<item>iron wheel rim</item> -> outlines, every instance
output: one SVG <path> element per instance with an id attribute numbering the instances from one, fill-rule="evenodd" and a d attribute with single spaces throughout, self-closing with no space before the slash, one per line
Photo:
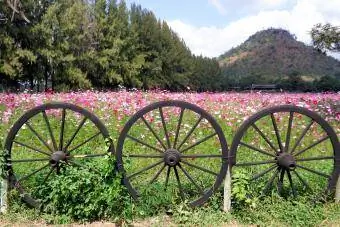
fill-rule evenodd
<path id="1" fill-rule="evenodd" d="M 6 159 L 6 168 L 8 175 L 9 185 L 10 189 L 14 188 L 18 190 L 23 200 L 30 206 L 37 207 L 41 206 L 40 200 L 33 197 L 30 193 L 35 191 L 33 189 L 29 192 L 22 182 L 40 173 L 43 169 L 49 170 L 44 179 L 43 183 L 47 182 L 55 172 L 63 166 L 68 165 L 75 166 L 81 168 L 87 168 L 91 171 L 97 171 L 91 167 L 81 164 L 86 159 L 98 158 L 106 156 L 108 154 L 114 154 L 114 146 L 112 142 L 107 129 L 98 117 L 89 111 L 83 108 L 73 104 L 61 102 L 54 102 L 41 105 L 33 108 L 24 113 L 13 125 L 9 132 L 5 142 L 5 149 L 8 153 Z M 46 150 L 30 145 L 30 141 L 17 141 L 16 139 L 23 129 L 27 129 L 28 126 L 32 135 L 38 138 Z M 21 177 L 17 176 L 15 168 L 20 168 L 20 164 L 44 162 L 47 163 L 43 167 Z M 77 153 L 82 147 L 87 145 L 95 140 L 100 138 L 102 139 L 101 147 L 106 147 L 106 150 L 101 153 L 93 154 L 90 152 L 84 152 L 87 154 Z M 36 151 L 35 154 L 44 155 L 44 158 L 26 159 L 19 160 L 13 159 L 15 152 L 21 152 L 21 150 L 14 150 L 16 145 L 24 148 L 28 148 L 28 152 Z M 55 134 L 56 132 L 51 123 L 52 118 L 47 112 L 61 111 L 62 115 L 60 121 L 59 135 Z M 77 115 L 82 119 L 74 124 L 73 132 L 69 132 L 68 138 L 65 131 L 67 130 L 66 122 L 71 113 L 72 116 Z M 85 137 L 86 140 L 79 142 L 79 133 L 88 133 L 83 131 L 88 123 L 97 130 L 95 134 L 91 134 L 89 137 Z M 32 126 L 32 119 L 37 121 L 41 120 L 46 127 L 46 135 L 42 135 L 40 131 Z M 39 117 L 42 119 L 33 119 Z M 27 153 L 28 156 L 33 153 Z"/>
<path id="2" fill-rule="evenodd" d="M 163 101 L 154 103 L 147 106 L 140 110 L 128 120 L 120 134 L 118 141 L 116 157 L 119 171 L 123 172 L 124 183 L 133 198 L 137 199 L 140 194 L 139 192 L 130 181 L 126 170 L 124 167 L 124 144 L 128 136 L 130 130 L 138 120 L 142 119 L 147 114 L 153 111 L 166 108 L 180 108 L 181 112 L 187 110 L 196 113 L 204 119 L 206 119 L 212 127 L 215 132 L 218 139 L 221 152 L 220 156 L 221 164 L 213 185 L 208 189 L 204 191 L 203 195 L 188 203 L 192 206 L 197 206 L 202 204 L 207 201 L 210 196 L 218 189 L 222 182 L 226 173 L 228 166 L 227 160 L 228 152 L 227 143 L 221 128 L 212 116 L 198 106 L 183 101 L 173 100 Z M 160 174 L 164 174 L 167 167 L 170 172 L 172 168 L 177 181 L 180 181 L 180 172 L 182 172 L 182 177 L 188 177 L 189 173 L 184 173 L 184 163 L 183 156 L 177 159 L 175 156 L 177 155 L 176 151 L 172 154 L 171 146 L 165 145 L 159 153 L 159 161 L 158 166 L 164 164 L 164 168 L 159 169 L 156 175 L 152 174 L 153 177 L 157 178 Z M 171 157 L 175 160 L 173 168 L 164 156 Z M 179 125 L 176 128 L 176 135 L 174 140 L 179 139 L 178 130 Z M 167 187 L 167 183 L 169 179 L 169 173 L 167 172 L 165 187 Z M 179 145 L 174 142 L 173 146 L 181 147 L 184 141 Z M 177 120 L 183 124 L 181 120 L 181 113 L 180 113 Z M 179 153 L 183 154 L 181 150 L 188 151 L 184 149 L 178 149 Z M 168 142 L 169 138 L 163 138 L 165 142 L 164 143 Z M 195 183 L 192 180 L 186 179 L 193 184 Z M 163 134 L 166 137 L 167 132 Z M 184 190 L 179 188 L 179 191 Z M 195 131 L 197 128 L 193 127 Z M 158 141 L 157 143 L 162 143 Z M 181 138 L 185 141 L 185 139 Z M 191 147 L 189 146 L 185 148 Z"/>
<path id="3" fill-rule="evenodd" d="M 335 189 L 340 172 L 340 147 L 338 138 L 332 127 L 318 114 L 305 108 L 291 105 L 281 105 L 267 108 L 256 113 L 243 122 L 233 139 L 230 151 L 230 164 L 232 169 L 250 166 L 265 165 L 270 165 L 267 172 L 264 171 L 252 176 L 250 180 L 261 178 L 265 174 L 268 180 L 265 185 L 261 190 L 261 195 L 266 194 L 268 190 L 274 186 L 276 179 L 277 183 L 277 190 L 279 194 L 284 194 L 282 183 L 286 182 L 289 186 L 287 195 L 296 197 L 299 193 L 297 184 L 301 185 L 312 194 L 320 196 L 323 194 L 327 194 Z M 265 156 L 275 154 L 266 161 L 261 160 L 252 162 L 244 162 L 237 160 L 237 155 L 241 147 L 246 147 L 251 150 L 258 149 L 257 152 L 262 152 Z M 256 146 L 252 146 L 242 141 L 250 129 L 255 130 L 257 136 L 263 138 L 263 142 L 267 143 L 267 147 L 273 147 L 271 151 L 275 148 L 276 152 L 265 154 L 264 149 L 260 149 Z M 308 179 L 304 179 L 301 175 L 301 171 L 316 175 L 327 179 L 322 190 L 317 191 L 308 186 Z M 272 120 L 272 127 L 275 135 L 273 141 L 268 138 L 269 142 L 264 139 L 267 135 L 261 136 L 261 129 L 256 123 L 267 117 Z M 324 131 L 324 136 L 309 144 L 305 147 L 301 148 L 301 144 L 314 125 Z M 292 143 L 292 131 L 294 119 L 296 121 L 296 115 L 306 117 L 309 121 L 302 130 L 297 131 L 299 135 L 295 137 L 295 141 Z M 324 141 L 328 141 L 328 152 L 331 154 L 327 156 L 309 157 L 300 157 L 307 154 L 309 150 L 317 150 Z M 288 119 L 285 138 L 283 140 L 281 132 L 276 125 L 275 114 L 285 113 Z M 314 163 L 319 162 L 327 160 L 331 166 L 327 173 L 305 166 L 304 163 Z"/>

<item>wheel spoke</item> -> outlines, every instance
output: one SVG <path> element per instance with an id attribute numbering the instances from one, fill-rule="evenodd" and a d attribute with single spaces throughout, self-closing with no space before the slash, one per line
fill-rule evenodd
<path id="1" fill-rule="evenodd" d="M 159 107 L 159 111 L 162 122 L 163 127 L 165 136 L 166 136 L 166 139 L 168 147 L 169 149 L 171 146 L 170 141 L 166 125 L 162 109 L 163 108 Z"/>
<path id="2" fill-rule="evenodd" d="M 292 154 L 293 154 L 295 150 L 298 146 L 308 131 L 313 124 L 314 122 L 313 119 L 303 131 L 299 138 L 298 139 L 294 146 L 290 152 Z"/>
<path id="3" fill-rule="evenodd" d="M 134 158 L 162 158 L 165 156 L 162 154 L 157 155 L 149 154 L 130 154 L 128 155 L 122 155 L 123 157 Z"/>
<path id="4" fill-rule="evenodd" d="M 27 159 L 13 160 L 9 160 L 13 163 L 18 162 L 31 162 L 44 161 L 48 161 L 51 159 L 47 158 L 41 158 L 39 159 Z"/>
<path id="5" fill-rule="evenodd" d="M 104 153 L 100 154 L 84 154 L 72 155 L 71 158 L 91 158 L 98 157 L 102 157 L 106 155 L 108 155 L 108 153 Z"/>
<path id="6" fill-rule="evenodd" d="M 267 137 L 265 135 L 255 124 L 256 123 L 252 124 L 252 126 L 261 136 L 268 144 L 274 151 L 276 155 L 277 151 L 277 150 Z"/>
<path id="7" fill-rule="evenodd" d="M 328 135 L 319 140 L 314 143 L 306 148 L 296 153 L 294 156 L 297 156 L 312 148 L 317 145 L 326 140 L 330 137 Z"/>
<path id="8" fill-rule="evenodd" d="M 182 150 L 181 149 L 181 153 L 183 153 L 188 150 L 202 143 L 215 136 L 217 134 L 216 132 L 200 140 L 188 147 Z"/>
<path id="9" fill-rule="evenodd" d="M 183 154 L 182 153 L 181 158 L 194 158 L 192 159 L 199 158 L 223 158 L 223 155 L 214 155 L 198 154 L 193 154 L 185 155 L 187 154 Z"/>
<path id="10" fill-rule="evenodd" d="M 179 134 L 180 128 L 182 121 L 184 112 L 184 108 L 181 108 L 181 110 L 179 120 L 177 125 L 175 138 L 173 147 L 175 148 L 176 146 Z"/>
<path id="11" fill-rule="evenodd" d="M 157 148 L 142 141 L 134 137 L 127 134 L 126 137 L 132 140 L 145 146 L 157 151 L 161 153 L 164 153 L 161 149 Z"/>
<path id="12" fill-rule="evenodd" d="M 171 168 L 172 167 L 168 166 L 166 177 L 165 184 L 165 188 L 167 188 L 168 183 L 170 174 Z"/>
<path id="13" fill-rule="evenodd" d="M 54 150 L 57 150 L 57 144 L 52 130 L 47 116 L 46 111 L 43 111 L 42 113 L 49 132 L 53 145 Z"/>
<path id="14" fill-rule="evenodd" d="M 188 133 L 184 139 L 178 147 L 177 149 L 179 150 L 182 146 L 187 140 L 191 135 L 197 127 L 199 123 L 200 123 L 203 118 L 201 115 L 200 117 Z"/>
<path id="15" fill-rule="evenodd" d="M 275 132 L 277 139 L 278 144 L 281 152 L 283 151 L 282 144 L 280 136 L 277 125 L 274 114 L 272 112 L 271 114 L 271 118 L 272 122 Z"/>
<path id="16" fill-rule="evenodd" d="M 142 120 L 145 124 L 155 137 L 157 140 L 165 150 L 167 149 L 163 142 L 161 140 L 155 132 L 150 125 L 146 120 L 144 117 L 145 116 L 142 116 Z"/>
<path id="17" fill-rule="evenodd" d="M 324 177 L 326 178 L 329 178 L 330 176 L 324 173 L 314 170 L 304 166 L 298 165 L 296 163 L 296 167 L 298 167 L 305 170 Z"/>
<path id="18" fill-rule="evenodd" d="M 175 174 L 179 189 L 182 200 L 184 200 L 184 194 L 181 184 L 178 172 L 176 166 L 174 166 L 174 170 Z"/>
<path id="19" fill-rule="evenodd" d="M 48 156 L 52 155 L 51 154 L 40 150 L 24 143 L 14 140 L 13 141 L 13 142 L 25 147 L 26 147 L 37 152 L 44 154 Z"/>
<path id="20" fill-rule="evenodd" d="M 126 177 L 129 179 L 130 179 L 152 168 L 153 168 L 158 165 L 164 162 L 163 158 L 162 160 L 159 161 L 149 166 L 144 168 L 139 171 L 128 176 Z"/>
<path id="21" fill-rule="evenodd" d="M 290 140 L 290 136 L 291 132 L 292 124 L 294 113 L 295 112 L 290 112 L 288 127 L 286 137 L 284 151 L 287 152 L 288 152 L 289 148 Z"/>
<path id="22" fill-rule="evenodd" d="M 66 110 L 67 109 L 63 108 L 62 113 L 62 117 L 61 128 L 60 135 L 59 146 L 59 150 L 62 151 L 63 149 L 63 139 L 65 122 Z"/>
<path id="23" fill-rule="evenodd" d="M 44 184 L 47 180 L 53 171 L 54 169 L 54 168 L 53 166 L 46 176 L 43 181 L 42 184 Z"/>
<path id="24" fill-rule="evenodd" d="M 278 182 L 278 192 L 280 196 L 282 193 L 283 186 L 283 182 L 285 170 L 286 169 L 282 168 L 280 174 L 280 178 Z"/>
<path id="25" fill-rule="evenodd" d="M 292 189 L 293 196 L 296 197 L 297 196 L 295 187 L 294 186 L 291 175 L 290 170 L 287 170 L 287 174 L 290 184 L 290 185 Z"/>
<path id="26" fill-rule="evenodd" d="M 40 142 L 44 144 L 49 151 L 51 151 L 52 154 L 53 152 L 53 150 L 44 140 L 35 130 L 35 129 L 27 122 L 25 123 L 28 127 L 39 140 Z"/>
<path id="27" fill-rule="evenodd" d="M 74 139 L 82 127 L 85 123 L 87 119 L 88 118 L 84 117 L 81 122 L 78 126 L 76 130 L 72 136 L 71 138 L 63 149 L 64 153 L 66 151 L 71 144 Z"/>
<path id="28" fill-rule="evenodd" d="M 166 166 L 165 163 L 162 167 L 151 180 L 149 183 L 150 184 L 152 184 L 158 177 L 159 176 Z"/>
<path id="29" fill-rule="evenodd" d="M 314 157 L 308 158 L 296 159 L 297 163 L 299 161 L 306 161 L 321 160 L 334 159 L 334 156 L 326 156 L 322 157 Z"/>
<path id="30" fill-rule="evenodd" d="M 73 151 L 77 149 L 90 141 L 102 133 L 100 132 L 98 132 L 83 142 L 79 144 L 73 148 L 67 151 L 68 155 L 69 154 Z"/>
<path id="31" fill-rule="evenodd" d="M 8 177 L 11 185 L 17 189 L 21 195 L 22 199 L 31 206 L 38 207 L 41 201 L 35 197 L 37 188 L 33 186 L 45 184 L 50 184 L 54 177 L 59 174 L 67 174 L 68 168 L 79 169 L 83 169 L 88 172 L 92 172 L 97 166 L 92 162 L 93 158 L 102 159 L 106 150 L 96 151 L 101 148 L 92 143 L 99 141 L 107 131 L 106 128 L 94 115 L 80 107 L 69 103 L 58 102 L 56 103 L 47 103 L 28 110 L 14 125 L 9 131 L 9 135 L 5 142 L 9 155 L 7 164 L 10 169 Z M 87 132 L 86 126 L 91 121 L 97 129 L 90 132 L 87 137 L 83 137 L 83 132 Z M 79 115 L 78 120 L 74 122 L 72 128 L 72 122 L 68 122 L 73 114 Z M 53 113 L 60 114 L 57 119 Z M 28 138 L 21 134 L 30 134 Z M 74 153 L 67 154 L 68 150 Z M 97 173 L 101 174 L 100 168 Z M 90 138 L 94 133 L 98 133 Z M 89 152 L 86 152 L 87 148 L 89 148 Z M 18 152 L 23 154 L 17 154 Z"/>
<path id="32" fill-rule="evenodd" d="M 205 172 L 209 173 L 213 175 L 218 176 L 218 174 L 214 172 L 204 168 L 190 163 L 183 160 L 181 162 L 189 166 L 193 167 L 202 171 Z"/>
<path id="33" fill-rule="evenodd" d="M 262 149 L 257 148 L 251 145 L 245 143 L 241 141 L 240 144 L 253 150 L 257 151 L 261 153 L 272 157 L 276 157 L 276 156 L 272 154 L 262 150 Z"/>
<path id="34" fill-rule="evenodd" d="M 46 168 L 50 165 L 49 162 L 48 164 L 36 170 L 29 174 L 24 176 L 17 181 L 18 182 L 23 182 L 21 181 L 25 180 L 33 175 Z"/>
<path id="35" fill-rule="evenodd" d="M 261 177 L 272 170 L 276 167 L 278 166 L 276 165 L 272 165 L 271 167 L 255 175 L 251 178 L 251 181 L 255 180 Z"/>
<path id="36" fill-rule="evenodd" d="M 305 180 L 300 176 L 296 170 L 294 170 L 293 173 L 295 174 L 305 187 L 311 191 L 312 191 L 312 190 Z"/>
<path id="37" fill-rule="evenodd" d="M 274 163 L 278 162 L 276 161 L 278 160 L 267 160 L 267 161 L 251 162 L 240 163 L 236 163 L 235 166 L 245 166 L 260 165 Z"/>
<path id="38" fill-rule="evenodd" d="M 278 167 L 270 179 L 267 183 L 265 187 L 262 192 L 262 194 L 265 194 L 271 186 L 272 186 L 273 182 L 277 176 L 280 171 L 279 167 Z"/>
<path id="39" fill-rule="evenodd" d="M 186 170 L 179 164 L 178 167 L 179 165 L 179 167 L 190 181 L 191 181 L 201 194 L 203 195 L 204 193 L 203 189 L 197 184 Z"/>

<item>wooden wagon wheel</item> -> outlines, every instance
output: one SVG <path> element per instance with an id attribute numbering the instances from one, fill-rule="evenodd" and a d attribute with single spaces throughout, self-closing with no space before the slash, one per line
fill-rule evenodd
<path id="1" fill-rule="evenodd" d="M 168 191 L 170 187 L 173 192 L 178 194 L 184 200 L 189 202 L 191 206 L 196 206 L 205 202 L 220 185 L 227 171 L 227 159 L 228 155 L 227 144 L 223 134 L 222 130 L 212 116 L 202 109 L 192 104 L 181 101 L 161 101 L 150 105 L 142 109 L 132 116 L 126 124 L 121 133 L 118 141 L 117 150 L 117 159 L 118 169 L 123 172 L 124 182 L 133 198 L 140 196 L 142 191 L 153 185 L 158 185 Z"/>
<path id="2" fill-rule="evenodd" d="M 260 193 L 265 194 L 273 190 L 286 197 L 291 195 L 295 197 L 302 194 L 321 195 L 334 189 L 340 172 L 340 145 L 336 134 L 332 128 L 324 119 L 314 112 L 304 108 L 288 105 L 282 105 L 265 109 L 255 114 L 245 121 L 241 126 L 234 137 L 230 152 L 230 157 L 232 168 L 232 173 L 239 171 L 244 171 L 248 174 L 252 189 Z"/>
<path id="3" fill-rule="evenodd" d="M 32 206 L 37 207 L 40 203 L 34 196 L 35 190 L 39 185 L 44 184 L 54 175 L 60 173 L 61 168 L 66 165 L 71 165 L 91 171 L 96 171 L 96 163 L 100 162 L 102 158 L 110 152 L 114 153 L 114 148 L 109 136 L 108 131 L 101 121 L 93 114 L 86 110 L 73 104 L 65 103 L 49 103 L 34 108 L 26 112 L 12 127 L 6 139 L 5 148 L 8 153 L 6 164 L 9 175 L 9 186 L 18 190 L 25 202 Z"/>

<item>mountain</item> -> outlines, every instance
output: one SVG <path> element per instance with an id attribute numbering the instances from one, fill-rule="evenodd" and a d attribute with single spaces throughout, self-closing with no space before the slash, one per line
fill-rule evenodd
<path id="1" fill-rule="evenodd" d="M 225 82 L 225 86 L 231 85 L 236 86 L 245 86 L 254 83 L 278 83 L 284 80 L 297 78 L 302 81 L 309 82 L 315 81 L 325 76 L 329 76 L 340 81 L 340 61 L 319 52 L 312 47 L 296 40 L 296 37 L 285 30 L 271 28 L 266 30 L 260 31 L 249 37 L 245 42 L 221 55 L 218 59 L 222 72 L 222 76 Z"/>

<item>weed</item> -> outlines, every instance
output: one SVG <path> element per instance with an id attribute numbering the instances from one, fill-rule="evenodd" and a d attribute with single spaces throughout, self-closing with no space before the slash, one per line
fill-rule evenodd
<path id="1" fill-rule="evenodd" d="M 122 219 L 127 220 L 132 218 L 130 210 L 132 205 L 127 190 L 121 183 L 121 177 L 115 169 L 115 162 L 113 158 L 108 155 L 107 162 L 102 163 L 101 171 L 100 175 L 85 169 L 68 166 L 58 175 L 38 188 L 34 197 L 40 198 L 42 206 L 41 208 L 44 213 L 60 216 L 63 223 L 70 220 L 83 221 L 90 221 L 102 219 L 112 220 L 119 223 Z"/>

